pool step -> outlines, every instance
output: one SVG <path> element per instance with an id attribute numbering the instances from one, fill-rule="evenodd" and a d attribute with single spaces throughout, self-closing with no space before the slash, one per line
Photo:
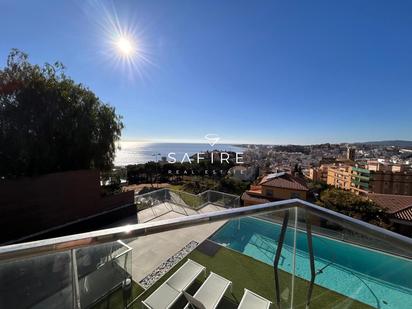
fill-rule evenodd
<path id="1" fill-rule="evenodd" d="M 274 254 L 276 251 L 277 246 L 277 242 L 272 239 L 266 237 L 259 234 L 253 234 L 249 241 L 249 243 L 255 246 L 259 249 L 265 250 L 266 251 L 272 254 Z"/>

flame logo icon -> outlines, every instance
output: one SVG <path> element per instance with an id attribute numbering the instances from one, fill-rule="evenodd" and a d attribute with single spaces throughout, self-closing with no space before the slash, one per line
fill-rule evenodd
<path id="1" fill-rule="evenodd" d="M 208 142 L 211 147 L 213 147 L 220 139 L 220 137 L 216 134 L 208 134 L 204 136 L 206 137 L 205 138 Z"/>

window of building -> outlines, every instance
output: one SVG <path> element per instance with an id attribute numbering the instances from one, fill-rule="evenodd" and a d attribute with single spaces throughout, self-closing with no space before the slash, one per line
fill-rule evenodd
<path id="1" fill-rule="evenodd" d="M 269 189 L 266 189 L 266 195 L 270 197 L 274 196 L 273 195 L 273 191 Z"/>

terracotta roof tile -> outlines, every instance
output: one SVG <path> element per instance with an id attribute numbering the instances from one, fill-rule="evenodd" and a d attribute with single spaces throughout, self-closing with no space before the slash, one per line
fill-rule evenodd
<path id="1" fill-rule="evenodd" d="M 368 197 L 387 212 L 397 219 L 403 220 L 412 221 L 412 196 L 401 195 L 383 194 L 368 194 Z"/>
<path id="2" fill-rule="evenodd" d="M 248 200 L 246 201 L 261 203 L 266 203 L 270 202 L 269 200 L 261 197 L 255 196 L 251 196 L 253 195 L 248 194 L 248 192 L 244 192 L 241 197 L 242 200 L 244 201 Z"/>
<path id="3" fill-rule="evenodd" d="M 367 195 L 369 198 L 376 203 L 381 207 L 386 209 L 386 212 L 390 213 L 394 213 L 407 208 L 412 207 L 412 196 L 402 195 L 384 194 L 380 194 L 372 193 Z"/>
<path id="4" fill-rule="evenodd" d="M 393 214 L 394 217 L 401 220 L 412 221 L 412 205 L 411 207 L 400 211 Z"/>
<path id="5" fill-rule="evenodd" d="M 273 187 L 289 189 L 296 190 L 307 191 L 309 190 L 307 186 L 306 185 L 305 181 L 297 177 L 296 177 L 286 173 L 278 177 L 273 178 L 269 178 L 269 179 L 264 177 L 260 183 L 260 185 L 270 186 Z"/>

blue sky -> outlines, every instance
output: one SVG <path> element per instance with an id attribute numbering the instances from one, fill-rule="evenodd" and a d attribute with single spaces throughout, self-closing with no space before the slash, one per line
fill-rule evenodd
<path id="1" fill-rule="evenodd" d="M 203 142 L 203 135 L 210 133 L 218 134 L 223 142 L 296 143 L 342 142 L 393 139 L 412 139 L 412 1 L 168 1 L 122 1 L 98 3 L 94 1 L 38 1 L 0 0 L 0 62 L 3 67 L 10 49 L 14 47 L 29 53 L 31 61 L 37 63 L 61 61 L 66 65 L 68 75 L 91 88 L 102 100 L 113 105 L 124 118 L 123 139 L 141 140 Z M 117 64 L 109 55 L 114 52 L 107 43 L 111 28 L 106 28 L 108 15 L 117 16 L 121 29 L 133 29 L 133 36 L 148 62 L 137 56 L 137 66 L 132 69 Z"/>

